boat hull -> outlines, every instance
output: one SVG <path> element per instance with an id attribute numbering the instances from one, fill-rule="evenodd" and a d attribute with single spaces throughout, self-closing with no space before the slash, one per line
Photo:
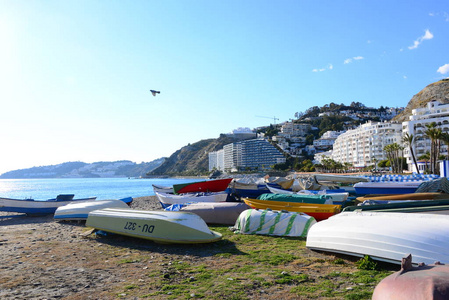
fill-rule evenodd
<path id="1" fill-rule="evenodd" d="M 368 255 L 377 260 L 400 264 L 403 257 L 410 253 L 413 258 L 413 265 L 422 262 L 429 264 L 438 261 L 449 264 L 449 241 L 447 237 L 449 233 L 449 217 L 440 215 L 372 212 L 343 212 L 337 215 L 316 224 L 309 230 L 306 245 L 309 249 L 340 253 L 362 257 Z"/>
<path id="2" fill-rule="evenodd" d="M 199 194 L 192 194 L 178 195 L 155 192 L 156 195 L 163 208 L 166 208 L 171 205 L 176 204 L 182 204 L 200 202 L 225 202 L 228 196 L 228 194 L 224 192 L 219 193 Z"/>
<path id="3" fill-rule="evenodd" d="M 121 200 L 96 200 L 98 201 L 93 201 L 77 203 L 71 203 L 57 208 L 54 214 L 54 219 L 59 221 L 68 220 L 86 220 L 88 216 L 89 212 L 100 209 L 109 208 L 129 208 L 128 204 Z"/>
<path id="4" fill-rule="evenodd" d="M 243 201 L 249 206 L 253 208 L 260 209 L 264 210 L 265 209 L 277 210 L 278 211 L 284 210 L 292 212 L 300 212 L 305 213 L 313 217 L 318 221 L 324 220 L 338 213 L 341 209 L 341 205 L 325 204 L 297 203 L 293 202 L 263 200 L 247 198 L 244 198 Z"/>
<path id="5" fill-rule="evenodd" d="M 179 194 L 186 193 L 210 192 L 221 192 L 226 190 L 233 179 L 231 178 L 224 179 L 220 179 L 204 181 L 184 184 L 177 184 L 173 185 L 174 194 L 175 193 Z"/>
<path id="6" fill-rule="evenodd" d="M 86 222 L 86 226 L 122 235 L 151 240 L 162 243 L 206 243 L 218 241 L 222 238 L 221 234 L 210 230 L 205 222 L 198 215 L 187 212 L 148 211 L 127 209 L 103 209 L 90 212 Z"/>
<path id="7" fill-rule="evenodd" d="M 26 199 L 22 200 L 20 199 L 0 198 L 0 211 L 12 212 L 23 213 L 32 215 L 45 214 L 53 214 L 57 208 L 71 203 L 78 202 L 91 201 L 95 201 L 96 197 L 91 198 L 75 199 L 64 201 L 66 200 L 58 200 L 54 199 L 46 200 L 40 200 Z"/>
<path id="8" fill-rule="evenodd" d="M 361 182 L 354 185 L 355 191 L 357 195 L 378 194 L 401 194 L 414 193 L 422 182 Z"/>

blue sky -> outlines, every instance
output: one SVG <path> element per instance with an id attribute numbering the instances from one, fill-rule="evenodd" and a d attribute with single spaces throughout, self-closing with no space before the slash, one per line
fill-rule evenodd
<path id="1" fill-rule="evenodd" d="M 312 106 L 322 106 L 331 102 L 349 104 L 355 100 L 371 107 L 390 106 L 406 106 L 411 97 L 429 84 L 449 76 L 449 1 L 439 1 L 214 1 L 77 1 L 0 0 L 0 98 L 2 103 L 0 173 L 16 169 L 55 164 L 70 161 L 94 162 L 127 159 L 139 163 L 170 155 L 183 146 L 204 139 L 215 138 L 238 127 L 252 128 L 271 124 L 270 116 L 286 121 Z M 150 94 L 150 88 L 162 91 L 155 97 Z"/>

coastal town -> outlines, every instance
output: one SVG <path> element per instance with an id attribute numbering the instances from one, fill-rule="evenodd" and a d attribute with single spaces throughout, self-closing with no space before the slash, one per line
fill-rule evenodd
<path id="1" fill-rule="evenodd" d="M 209 153 L 209 171 L 216 170 L 227 172 L 233 172 L 249 170 L 270 170 L 274 165 L 285 163 L 287 157 L 298 158 L 302 160 L 310 158 L 315 165 L 320 165 L 327 160 L 332 160 L 341 164 L 352 170 L 379 170 L 383 168 L 378 164 L 388 159 L 388 145 L 397 145 L 401 156 L 405 158 L 406 167 L 404 170 L 410 172 L 424 172 L 429 169 L 429 161 L 427 157 L 432 150 L 432 139 L 431 134 L 437 132 L 442 140 L 449 131 L 449 104 L 444 104 L 437 100 L 431 100 L 423 107 L 413 109 L 403 122 L 396 117 L 404 113 L 404 107 L 375 109 L 365 107 L 360 104 L 351 106 L 352 109 L 321 112 L 315 117 L 304 115 L 296 120 L 287 121 L 273 126 L 280 130 L 275 134 L 258 133 L 258 129 L 240 128 L 233 131 L 230 135 L 241 140 L 224 146 L 223 149 Z M 310 140 L 311 134 L 320 130 L 311 124 L 312 118 L 339 116 L 352 121 L 344 121 L 342 130 L 329 130 L 324 132 L 316 139 Z M 438 150 L 440 155 L 448 155 L 448 144 L 444 142 L 439 144 Z M 354 120 L 359 121 L 361 125 L 354 125 Z"/>

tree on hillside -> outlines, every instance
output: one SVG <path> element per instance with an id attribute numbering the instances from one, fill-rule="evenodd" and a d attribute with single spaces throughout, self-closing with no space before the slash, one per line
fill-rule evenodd
<path id="1" fill-rule="evenodd" d="M 414 142 L 414 138 L 413 134 L 405 133 L 405 134 L 402 139 L 402 140 L 406 147 L 407 146 L 408 146 L 416 169 L 418 174 L 420 174 L 415 156 L 413 149 Z"/>

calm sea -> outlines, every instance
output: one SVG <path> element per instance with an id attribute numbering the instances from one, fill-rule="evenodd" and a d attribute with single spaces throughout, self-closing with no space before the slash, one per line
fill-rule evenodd
<path id="1" fill-rule="evenodd" d="M 204 179 L 185 179 L 175 178 L 153 179 L 105 178 L 78 178 L 74 179 L 0 179 L 0 197 L 21 199 L 30 198 L 42 200 L 47 199 L 54 198 L 59 194 L 75 194 L 75 198 L 83 198 L 95 196 L 99 199 L 118 199 L 128 197 L 138 197 L 154 195 L 152 184 L 164 186 L 170 186 L 174 184 L 200 181 Z"/>

